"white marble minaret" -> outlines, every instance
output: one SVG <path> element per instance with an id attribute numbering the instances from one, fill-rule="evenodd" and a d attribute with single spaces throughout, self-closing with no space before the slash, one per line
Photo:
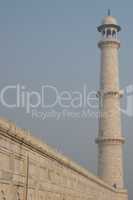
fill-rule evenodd
<path id="1" fill-rule="evenodd" d="M 122 29 L 117 23 L 116 19 L 110 15 L 110 11 L 108 11 L 108 15 L 103 19 L 102 23 L 98 28 L 98 30 L 101 34 L 101 39 L 98 44 L 101 51 L 101 64 L 100 85 L 100 89 L 98 93 L 100 109 L 99 130 L 99 134 L 97 139 L 95 140 L 98 145 L 98 176 L 106 182 L 115 188 L 119 189 L 123 189 L 123 162 L 122 147 L 124 142 L 124 138 L 122 136 L 121 124 L 120 109 L 119 111 L 120 105 L 120 97 L 122 96 L 122 92 L 119 89 L 119 72 L 118 55 L 118 51 L 120 47 L 120 42 L 118 39 L 118 32 Z"/>

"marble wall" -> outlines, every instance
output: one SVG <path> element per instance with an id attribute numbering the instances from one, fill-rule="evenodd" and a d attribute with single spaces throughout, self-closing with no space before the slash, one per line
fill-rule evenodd
<path id="1" fill-rule="evenodd" d="M 12 123 L 3 119 L 0 119 L 0 200 L 108 200 L 127 200 L 127 192 L 123 190 L 119 191 L 111 187 L 85 169 L 75 163 L 68 158 L 60 154 L 55 150 L 54 150 L 46 144 L 40 141 L 29 133 L 21 129 L 19 129 Z"/>

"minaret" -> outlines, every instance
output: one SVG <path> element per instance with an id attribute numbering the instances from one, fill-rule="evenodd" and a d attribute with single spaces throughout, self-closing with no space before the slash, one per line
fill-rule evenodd
<path id="1" fill-rule="evenodd" d="M 122 92 L 119 89 L 119 73 L 118 54 L 118 50 L 120 47 L 120 42 L 118 39 L 118 32 L 122 29 L 117 23 L 116 19 L 110 15 L 110 11 L 109 9 L 108 14 L 103 20 L 102 23 L 98 28 L 98 30 L 101 34 L 101 39 L 98 44 L 101 51 L 101 64 L 100 85 L 100 89 L 98 93 L 99 101 L 100 116 L 99 121 L 99 134 L 97 139 L 95 140 L 98 145 L 98 176 L 106 182 L 115 188 L 122 189 L 123 187 L 123 170 L 122 147 L 124 142 L 124 138 L 122 136 L 121 126 L 120 107 L 120 97 L 122 96 Z"/>

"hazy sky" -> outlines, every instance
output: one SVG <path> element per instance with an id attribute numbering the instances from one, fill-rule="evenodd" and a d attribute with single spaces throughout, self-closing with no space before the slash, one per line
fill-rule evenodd
<path id="1" fill-rule="evenodd" d="M 106 0 L 101 1 L 91 0 L 21 0 L 1 0 L 0 5 L 0 67 L 1 71 L 0 76 L 0 90 L 8 85 L 13 85 L 18 84 L 23 85 L 27 88 L 26 92 L 34 90 L 39 92 L 42 85 L 49 85 L 57 87 L 59 91 L 67 90 L 70 91 L 82 91 L 83 85 L 86 84 L 89 91 L 94 90 L 98 90 L 99 84 L 100 56 L 99 51 L 97 47 L 97 43 L 100 37 L 99 33 L 96 31 L 96 27 L 100 24 L 103 17 L 107 13 L 107 9 L 110 8 L 113 15 L 117 17 L 119 24 L 123 27 L 120 36 L 122 44 L 120 54 L 120 65 L 121 89 L 133 84 L 132 51 L 133 53 L 133 2 L 130 0 L 125 1 L 115 0 L 110 1 Z M 0 115 L 15 121 L 18 126 L 29 129 L 38 137 L 45 139 L 45 141 L 87 168 L 96 173 L 97 162 L 97 149 L 94 140 L 97 135 L 97 120 L 94 116 L 86 119 L 77 119 L 70 117 L 66 119 L 55 120 L 55 117 L 42 120 L 36 117 L 32 118 L 31 114 L 26 114 L 26 110 L 21 108 L 15 109 L 6 109 L 0 102 Z M 125 181 L 130 193 L 130 200 L 133 196 L 132 184 L 133 185 L 132 171 L 133 165 L 132 146 L 133 134 L 133 117 L 123 116 L 123 132 L 127 141 L 125 147 Z M 11 92 L 9 100 L 13 103 L 15 94 Z M 45 112 L 43 109 L 38 111 Z"/>

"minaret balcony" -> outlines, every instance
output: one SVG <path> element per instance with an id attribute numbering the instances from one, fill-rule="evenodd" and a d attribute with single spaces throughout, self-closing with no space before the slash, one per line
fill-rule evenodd
<path id="1" fill-rule="evenodd" d="M 111 137 L 113 138 L 107 137 L 102 137 L 104 136 L 96 138 L 95 142 L 98 144 L 102 143 L 109 144 L 124 144 L 125 142 L 125 138 L 123 137 L 113 137 L 115 138 Z"/>
<path id="2" fill-rule="evenodd" d="M 123 90 L 111 90 L 107 91 L 103 90 L 102 91 L 98 91 L 96 96 L 99 97 L 107 96 L 111 96 L 122 97 L 124 93 Z"/>
<path id="3" fill-rule="evenodd" d="M 100 41 L 98 43 L 98 47 L 101 48 L 105 46 L 107 46 L 114 47 L 119 49 L 120 47 L 120 41 L 116 38 L 110 37 L 106 38 L 108 37 L 102 37 Z"/>

